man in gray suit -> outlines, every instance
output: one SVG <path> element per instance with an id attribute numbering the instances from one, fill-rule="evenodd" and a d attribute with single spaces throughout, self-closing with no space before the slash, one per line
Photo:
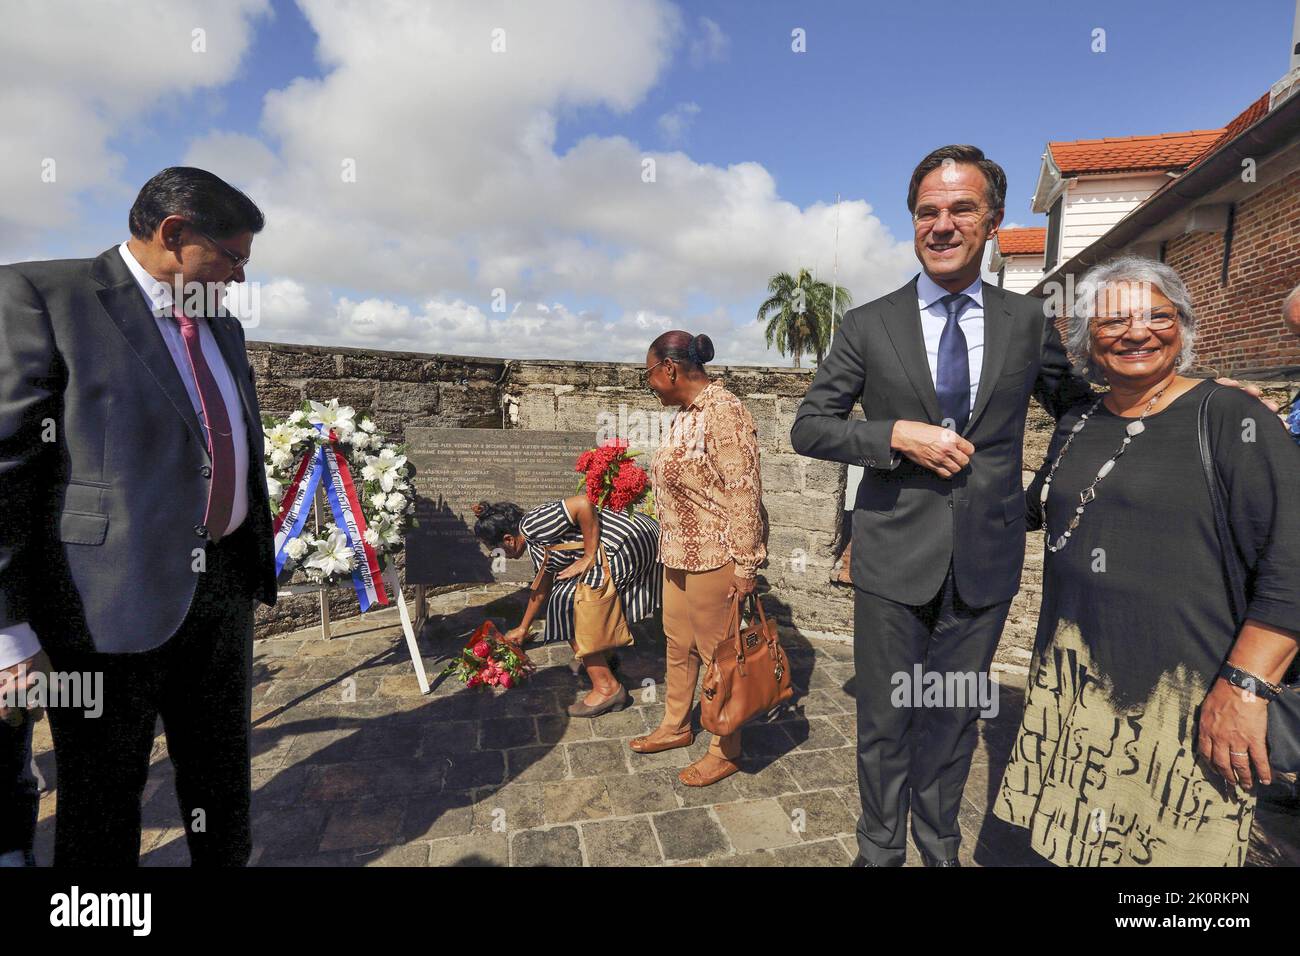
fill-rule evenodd
<path id="1" fill-rule="evenodd" d="M 904 863 L 909 804 L 915 840 L 928 865 L 956 866 L 959 843 L 958 811 L 977 735 L 978 702 L 946 700 L 939 706 L 916 706 L 915 672 L 986 677 L 1012 598 L 1018 589 L 1025 542 L 1025 504 L 1021 481 L 1022 439 L 1029 397 L 1034 395 L 1054 417 L 1091 392 L 1073 373 L 1056 330 L 1040 301 L 980 282 L 984 248 L 1003 218 L 1006 183 L 1004 171 L 974 146 L 948 146 L 934 151 L 915 168 L 908 193 L 922 273 L 897 291 L 849 311 L 796 416 L 790 440 L 800 455 L 864 466 L 853 513 L 851 571 L 855 592 L 855 651 L 859 781 L 862 811 L 858 826 L 859 865 L 890 866 Z M 860 400 L 866 420 L 849 421 L 848 414 Z M 900 685 L 909 688 L 898 707 Z"/>
<path id="2" fill-rule="evenodd" d="M 136 865 L 141 835 L 140 799 L 148 773 L 156 719 L 162 717 L 192 860 L 196 865 L 243 865 L 250 854 L 250 693 L 254 600 L 274 604 L 276 588 L 259 410 L 240 323 L 217 304 L 228 282 L 239 282 L 264 216 L 246 195 L 205 170 L 174 166 L 146 182 L 129 214 L 130 239 L 92 259 L 30 262 L 0 267 L 0 670 L 20 674 L 43 649 L 53 672 L 102 688 L 100 701 L 49 701 L 58 774 L 55 865 Z"/>

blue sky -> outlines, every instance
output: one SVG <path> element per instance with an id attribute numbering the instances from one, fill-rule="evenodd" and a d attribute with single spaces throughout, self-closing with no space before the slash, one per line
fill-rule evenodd
<path id="1" fill-rule="evenodd" d="M 801 205 L 844 196 L 866 196 L 895 235 L 905 236 L 910 228 L 905 202 L 906 186 L 915 162 L 930 149 L 951 141 L 976 143 L 1008 170 L 1008 220 L 1045 226 L 1028 208 L 1045 142 L 1222 127 L 1285 73 L 1294 4 L 1253 0 L 1226 7 L 1197 0 L 1055 4 L 1041 2 L 933 3 L 820 2 L 801 3 L 729 1 L 687 3 L 684 8 L 721 24 L 729 37 L 727 61 L 696 70 L 684 63 L 628 118 L 580 113 L 563 127 L 562 145 L 590 132 L 621 133 L 654 142 L 654 118 L 680 100 L 693 101 L 702 108 L 684 143 L 695 160 L 724 164 L 757 158 L 774 174 L 783 197 Z M 796 25 L 808 31 L 808 55 L 789 56 L 790 32 Z M 1106 52 L 1091 52 L 1093 29 L 1106 30 Z"/>
<path id="2" fill-rule="evenodd" d="M 1221 127 L 1284 73 L 1294 8 L 1290 0 L 1252 0 L 1227 7 L 1200 2 L 919 4 L 613 0 L 601 4 L 484 2 L 433 4 L 236 0 L 215 11 L 197 0 L 174 0 L 159 16 L 143 17 L 139 5 L 68 1 L 56 16 L 32 7 L 0 43 L 0 80 L 24 79 L 32 122 L 0 136 L 0 260 L 93 255 L 123 237 L 126 211 L 140 183 L 166 164 L 203 164 L 248 190 L 269 213 L 248 274 L 268 295 L 254 338 L 478 354 L 634 358 L 651 332 L 681 326 L 728 339 L 720 359 L 775 363 L 752 319 L 768 275 L 805 264 L 829 274 L 834 196 L 842 194 L 839 277 L 859 302 L 887 292 L 915 271 L 904 199 L 910 169 L 930 148 L 949 142 L 975 142 L 1008 170 L 1008 223 L 1041 224 L 1028 205 L 1046 141 Z M 57 187 L 37 186 L 29 173 L 37 158 L 54 155 L 67 171 Z M 336 172 L 339 157 L 360 156 L 358 189 L 339 189 Z M 498 25 L 507 32 L 507 56 L 486 56 L 487 33 Z M 659 163 L 659 182 L 640 189 L 637 165 L 647 156 Z M 79 41 L 110 50 L 102 65 L 77 58 Z M 195 23 L 208 30 L 203 58 L 186 49 Z M 807 53 L 790 50 L 795 28 L 806 30 Z M 494 289 L 504 289 L 509 312 L 491 311 Z M 1097 28 L 1105 31 L 1105 53 L 1091 50 Z"/>

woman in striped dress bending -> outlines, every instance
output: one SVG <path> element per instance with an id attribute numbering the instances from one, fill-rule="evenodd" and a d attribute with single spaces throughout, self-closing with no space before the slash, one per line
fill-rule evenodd
<path id="1" fill-rule="evenodd" d="M 502 548 L 509 558 L 519 558 L 527 550 L 537 571 L 542 569 L 546 546 L 572 542 L 583 543 L 583 550 L 551 550 L 539 588 L 531 595 L 520 624 L 503 635 L 506 641 L 521 646 L 533 621 L 547 606 L 543 642 L 565 640 L 574 645 L 574 595 L 579 579 L 594 588 L 602 586 L 604 572 L 597 556 L 598 545 L 604 548 L 628 624 L 650 617 L 662 603 L 662 567 L 659 560 L 659 525 L 653 518 L 638 512 L 628 513 L 596 508 L 585 494 L 549 502 L 526 512 L 511 502 L 481 503 L 476 509 L 475 535 L 488 549 Z M 568 707 L 569 715 L 591 717 L 627 706 L 631 699 L 623 686 L 614 676 L 604 653 L 589 655 L 583 660 L 593 689 L 582 701 Z"/>

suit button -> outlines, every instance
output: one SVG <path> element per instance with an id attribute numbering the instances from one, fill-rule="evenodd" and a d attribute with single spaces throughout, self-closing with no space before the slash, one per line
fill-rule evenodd
<path id="1" fill-rule="evenodd" d="M 950 497 L 947 501 L 947 505 L 951 510 L 953 507 L 953 502 L 951 498 Z"/>
<path id="2" fill-rule="evenodd" d="M 206 478 L 210 478 L 212 474 L 212 470 L 210 466 L 206 465 L 202 465 L 200 469 L 200 473 L 202 477 Z"/>
<path id="3" fill-rule="evenodd" d="M 197 536 L 202 537 L 206 537 L 208 533 L 208 528 L 204 525 L 200 524 L 195 526 L 194 530 Z"/>

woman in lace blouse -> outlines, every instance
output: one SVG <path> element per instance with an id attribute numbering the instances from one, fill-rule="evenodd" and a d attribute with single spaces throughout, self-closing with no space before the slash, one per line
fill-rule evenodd
<path id="1" fill-rule="evenodd" d="M 703 366 L 715 356 L 708 336 L 670 330 L 657 338 L 647 351 L 645 382 L 665 406 L 680 406 L 666 440 L 656 452 L 650 470 L 660 527 L 660 552 L 663 565 L 663 622 L 667 643 L 666 679 L 667 697 L 663 722 L 649 735 L 632 739 L 630 746 L 637 753 L 651 753 L 692 744 L 690 715 L 700 665 L 707 667 L 719 642 L 724 639 L 734 598 L 754 591 L 757 569 L 766 559 L 765 528 L 761 513 L 761 486 L 756 429 L 751 415 L 739 399 L 706 373 Z M 687 786 L 707 786 L 739 770 L 740 732 L 712 740 L 708 753 L 678 775 Z"/>

